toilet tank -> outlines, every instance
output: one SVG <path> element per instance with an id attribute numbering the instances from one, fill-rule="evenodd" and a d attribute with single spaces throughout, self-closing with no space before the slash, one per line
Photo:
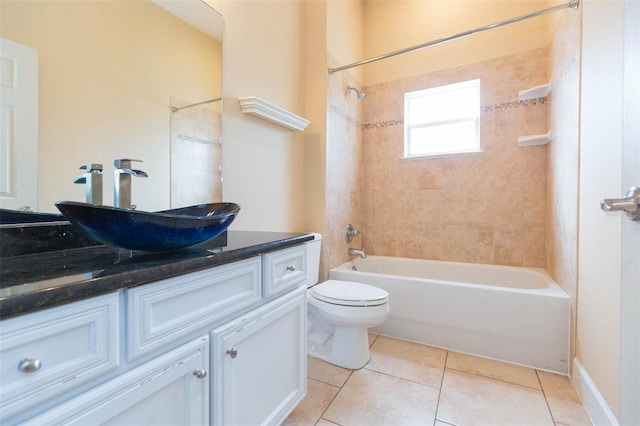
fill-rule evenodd
<path id="1" fill-rule="evenodd" d="M 313 233 L 315 239 L 306 242 L 306 261 L 307 277 L 305 285 L 308 288 L 318 283 L 319 279 L 321 247 L 322 237 L 319 233 Z"/>

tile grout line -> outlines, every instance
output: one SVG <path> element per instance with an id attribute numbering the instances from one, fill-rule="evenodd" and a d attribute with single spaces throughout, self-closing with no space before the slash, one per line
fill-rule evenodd
<path id="1" fill-rule="evenodd" d="M 446 367 L 446 369 L 474 376 L 507 384 L 530 390 L 539 391 L 543 393 L 542 388 L 536 369 L 533 369 L 540 385 L 540 388 L 537 388 L 528 386 L 498 378 L 485 375 L 480 373 L 476 373 L 455 368 Z"/>
<path id="2" fill-rule="evenodd" d="M 391 374 L 368 368 L 366 366 L 358 370 L 365 370 L 384 376 L 389 377 L 403 381 L 426 387 L 428 388 L 435 389 L 439 390 L 439 388 L 435 386 L 430 385 L 406 378 Z"/>
<path id="3" fill-rule="evenodd" d="M 331 386 L 338 387 L 338 391 L 331 400 L 327 406 L 323 411 L 318 419 L 315 423 L 316 425 L 320 420 L 324 420 L 337 425 L 342 426 L 329 420 L 323 418 L 324 415 L 334 401 L 340 393 L 347 382 L 351 377 L 356 370 L 349 369 L 349 376 L 345 379 L 341 386 L 336 386 L 332 384 L 321 381 L 322 380 L 312 379 L 322 383 L 324 383 Z M 369 349 L 373 345 L 380 335 L 375 333 L 375 337 L 369 346 Z M 366 368 L 366 363 L 365 365 L 362 369 Z"/>
<path id="4" fill-rule="evenodd" d="M 555 426 L 557 423 L 554 417 L 553 412 L 550 407 L 549 402 L 547 398 L 546 393 L 544 390 L 544 386 L 542 385 L 540 377 L 537 369 L 535 369 L 536 377 L 537 378 L 540 385 L 545 402 L 545 403 L 547 407 L 552 421 Z"/>
<path id="5" fill-rule="evenodd" d="M 448 356 L 450 351 L 446 350 L 444 362 L 443 366 L 442 375 L 438 392 L 438 398 L 436 402 L 433 425 L 435 426 L 436 422 L 437 420 L 438 422 L 438 416 L 437 418 L 439 408 L 440 400 L 442 395 L 442 391 L 444 380 L 445 372 L 446 374 Z"/>
<path id="6" fill-rule="evenodd" d="M 329 420 L 323 418 L 324 415 L 329 408 L 338 396 L 342 391 L 344 387 L 352 375 L 355 370 L 350 369 L 350 373 L 341 386 L 337 387 L 340 389 L 338 391 L 331 400 L 327 406 L 323 411 L 318 419 L 314 424 L 317 424 L 320 420 L 324 420 L 337 425 L 340 426 L 342 425 L 333 422 Z"/>

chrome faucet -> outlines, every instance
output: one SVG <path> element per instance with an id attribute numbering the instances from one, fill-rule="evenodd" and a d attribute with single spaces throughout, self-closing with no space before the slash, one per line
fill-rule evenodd
<path id="1" fill-rule="evenodd" d="M 142 160 L 126 159 L 118 159 L 113 161 L 115 166 L 114 175 L 114 207 L 117 207 L 127 209 L 132 209 L 131 198 L 131 176 L 144 177 L 148 177 L 147 173 L 141 170 L 133 169 L 131 167 L 131 162 L 142 162 Z"/>
<path id="2" fill-rule="evenodd" d="M 86 184 L 86 201 L 88 204 L 101 205 L 103 204 L 103 174 L 102 176 L 103 168 L 102 164 L 92 163 L 88 163 L 80 167 L 81 170 L 86 170 L 87 172 L 80 175 L 74 179 L 74 183 L 79 184 Z"/>
<path id="3" fill-rule="evenodd" d="M 351 256 L 359 256 L 362 258 L 366 258 L 365 248 L 359 249 L 349 248 L 348 251 L 348 255 Z"/>

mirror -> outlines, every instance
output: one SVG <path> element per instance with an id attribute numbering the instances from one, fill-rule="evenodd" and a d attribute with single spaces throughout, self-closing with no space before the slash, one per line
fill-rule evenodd
<path id="1" fill-rule="evenodd" d="M 1 168 L 10 173 L 2 173 L 0 207 L 14 210 L 28 204 L 39 211 L 59 213 L 53 204 L 59 200 L 86 201 L 84 184 L 74 184 L 74 179 L 84 172 L 78 168 L 87 163 L 100 163 L 103 167 L 103 205 L 113 205 L 113 160 L 124 158 L 144 160 L 133 167 L 147 172 L 148 178 L 132 178 L 132 201 L 140 210 L 154 211 L 198 203 L 221 201 L 220 144 L 222 77 L 222 16 L 202 0 L 53 1 L 47 0 L 1 0 L 0 7 L 1 64 L 3 97 L 2 118 Z M 24 68 L 13 65 L 14 53 L 4 53 L 12 41 L 36 54 L 37 90 L 26 97 L 37 106 L 25 124 L 16 119 L 24 116 L 21 103 L 7 106 L 5 89 L 12 80 L 25 83 Z M 37 164 L 37 194 L 30 200 L 13 203 L 6 191 L 20 194 L 21 184 L 36 174 L 34 164 Z M 37 147 L 23 157 L 21 135 L 35 133 Z"/>

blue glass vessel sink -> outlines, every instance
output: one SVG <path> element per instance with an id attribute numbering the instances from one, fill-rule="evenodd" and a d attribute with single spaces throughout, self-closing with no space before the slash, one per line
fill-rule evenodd
<path id="1" fill-rule="evenodd" d="M 80 202 L 59 201 L 55 205 L 69 222 L 87 233 L 95 239 L 105 244 L 133 250 L 154 251 L 168 251 L 188 247 L 216 237 L 228 228 L 239 212 L 240 206 L 234 203 L 214 203 L 198 205 L 156 212 L 149 212 L 94 205 Z"/>

